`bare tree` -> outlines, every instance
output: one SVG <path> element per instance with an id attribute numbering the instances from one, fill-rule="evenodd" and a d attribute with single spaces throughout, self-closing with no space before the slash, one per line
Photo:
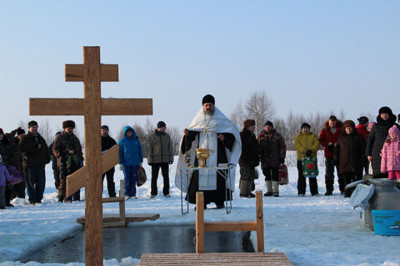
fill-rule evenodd
<path id="1" fill-rule="evenodd" d="M 52 132 L 50 125 L 49 120 L 45 120 L 44 123 L 42 120 L 39 126 L 39 130 L 41 135 L 45 140 L 48 145 L 52 142 L 54 138 Z"/>
<path id="2" fill-rule="evenodd" d="M 178 155 L 179 151 L 179 147 L 182 136 L 182 132 L 176 127 L 168 127 L 167 132 L 169 134 L 171 141 L 174 153 L 174 155 Z"/>
<path id="3" fill-rule="evenodd" d="M 294 150 L 294 141 L 295 137 L 301 130 L 301 124 L 303 123 L 304 119 L 303 115 L 299 114 L 294 114 L 290 111 L 289 113 L 285 122 L 286 122 L 286 126 L 287 130 L 286 134 L 282 134 L 285 140 L 286 144 L 288 150 Z"/>
<path id="4" fill-rule="evenodd" d="M 266 94 L 263 90 L 258 92 L 254 92 L 247 101 L 245 105 L 246 112 L 247 118 L 255 120 L 256 124 L 256 132 L 260 132 L 262 129 L 264 124 L 268 119 L 272 120 L 275 113 L 274 107 L 272 102 L 270 98 Z"/>
<path id="5" fill-rule="evenodd" d="M 242 129 L 243 123 L 247 118 L 246 117 L 246 113 L 243 107 L 243 105 L 241 101 L 240 100 L 234 108 L 230 115 L 230 117 L 231 121 L 240 129 L 241 127 Z"/>

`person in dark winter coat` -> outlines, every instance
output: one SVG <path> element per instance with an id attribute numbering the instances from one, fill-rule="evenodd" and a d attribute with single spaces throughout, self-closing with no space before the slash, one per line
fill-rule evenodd
<path id="1" fill-rule="evenodd" d="M 301 133 L 295 137 L 295 148 L 297 151 L 297 157 L 298 179 L 298 183 L 297 187 L 299 196 L 304 196 L 306 191 L 306 179 L 303 174 L 303 165 L 302 161 L 303 157 L 310 156 L 315 157 L 317 156 L 317 152 L 320 146 L 318 139 L 316 135 L 310 131 L 311 126 L 307 123 L 303 123 L 301 126 Z M 318 190 L 317 177 L 313 178 L 309 178 L 309 182 L 310 192 L 312 196 L 319 195 Z"/>
<path id="2" fill-rule="evenodd" d="M 357 132 L 361 135 L 362 135 L 365 141 L 365 145 L 370 131 L 368 129 L 369 120 L 367 117 L 363 116 L 362 116 L 356 120 L 360 121 L 359 122 L 359 123 L 356 127 Z M 365 154 L 363 161 L 363 166 L 365 170 L 365 174 L 368 174 L 368 160 L 366 155 Z"/>
<path id="3" fill-rule="evenodd" d="M 41 203 L 43 198 L 43 194 L 45 189 L 45 165 L 50 162 L 50 156 L 46 142 L 42 136 L 38 132 L 38 125 L 36 121 L 30 121 L 28 124 L 29 130 L 28 134 L 24 136 L 21 140 L 20 145 L 20 149 L 23 157 L 24 175 L 26 182 L 28 195 L 30 204 L 34 204 Z"/>
<path id="4" fill-rule="evenodd" d="M 6 201 L 5 193 L 6 187 L 7 182 L 11 182 L 10 174 L 9 173 L 7 167 L 3 165 L 1 154 L 0 157 L 0 209 L 5 209 Z"/>
<path id="5" fill-rule="evenodd" d="M 380 169 L 381 167 L 381 157 L 380 155 L 389 130 L 393 125 L 400 126 L 394 122 L 396 122 L 396 117 L 390 108 L 385 106 L 379 109 L 379 114 L 377 117 L 377 122 L 373 126 L 368 137 L 367 141 L 366 150 L 366 154 L 369 162 L 371 162 L 373 171 L 374 178 L 388 178 L 387 173 L 381 173 Z"/>
<path id="6" fill-rule="evenodd" d="M 254 133 L 255 129 L 255 120 L 251 119 L 244 120 L 244 127 L 242 132 L 240 132 L 240 135 L 242 143 L 242 152 L 239 160 L 240 170 L 240 197 L 251 198 L 256 196 L 252 193 L 251 193 L 254 182 L 254 180 L 257 176 L 255 167 L 259 165 L 259 158 L 258 143 L 256 137 Z"/>
<path id="7" fill-rule="evenodd" d="M 14 158 L 13 148 L 11 143 L 9 137 L 6 136 L 9 134 L 4 134 L 3 130 L 0 127 L 0 154 L 2 157 L 3 164 L 8 168 L 9 166 L 14 164 L 15 159 Z M 7 206 L 11 207 L 13 206 L 10 202 L 13 189 L 11 184 L 7 184 L 5 188 L 6 207 Z"/>
<path id="8" fill-rule="evenodd" d="M 10 134 L 13 152 L 14 154 L 14 162 L 15 170 L 18 171 L 18 175 L 22 177 L 23 177 L 24 173 L 23 168 L 22 154 L 20 150 L 20 143 L 21 139 L 25 136 L 25 130 L 24 130 L 20 127 L 13 131 L 15 131 L 15 133 L 11 132 Z M 13 184 L 13 189 L 11 197 L 11 199 L 13 199 L 17 197 L 20 198 L 25 198 L 25 190 L 26 186 L 25 181 L 21 181 L 23 182 Z M 16 132 L 17 136 L 15 138 L 15 134 Z M 9 168 L 10 173 L 11 175 L 11 172 Z"/>
<path id="9" fill-rule="evenodd" d="M 143 161 L 143 156 L 142 147 L 140 142 L 133 128 L 127 125 L 124 129 L 124 137 L 118 142 L 119 146 L 119 161 L 120 167 L 124 174 L 125 188 L 125 195 L 127 199 L 132 198 L 137 198 L 136 193 L 136 185 L 138 176 L 137 172 Z"/>
<path id="10" fill-rule="evenodd" d="M 57 158 L 60 170 L 60 184 L 58 188 L 58 201 L 61 202 L 80 201 L 80 190 L 76 191 L 72 196 L 65 198 L 66 194 L 66 180 L 67 176 L 71 174 L 81 167 L 83 166 L 83 162 L 84 160 L 82 151 L 82 147 L 80 142 L 73 132 L 75 126 L 75 122 L 71 120 L 67 120 L 63 122 L 63 127 L 64 131 L 60 135 L 55 138 L 53 149 L 53 153 Z"/>
<path id="11" fill-rule="evenodd" d="M 52 167 L 54 179 L 55 182 L 54 183 L 56 189 L 58 189 L 60 185 L 60 171 L 59 164 L 57 158 L 53 153 L 53 149 L 55 141 L 55 140 L 50 144 L 49 149 L 49 151 L 52 164 Z M 57 138 L 61 133 L 62 132 L 58 132 L 55 134 L 55 138 Z"/>
<path id="12" fill-rule="evenodd" d="M 161 168 L 163 179 L 163 195 L 166 197 L 170 197 L 169 170 L 169 164 L 172 164 L 174 159 L 174 154 L 170 137 L 166 132 L 166 123 L 160 120 L 157 124 L 157 128 L 154 133 L 150 137 L 148 143 L 148 163 L 152 168 L 151 193 L 150 198 L 154 198 L 158 193 L 157 182 L 159 170 Z"/>
<path id="13" fill-rule="evenodd" d="M 102 152 L 108 150 L 117 144 L 115 140 L 110 136 L 109 135 L 109 129 L 107 125 L 103 125 L 102 127 L 101 125 L 101 138 Z M 106 173 L 102 174 L 102 179 L 104 183 L 105 176 L 107 179 L 107 186 L 109 197 L 114 197 L 116 196 L 114 179 L 115 167 L 110 168 Z"/>
<path id="14" fill-rule="evenodd" d="M 277 132 L 273 127 L 273 122 L 267 121 L 264 126 L 264 130 L 260 134 L 257 139 L 258 141 L 259 152 L 261 161 L 261 166 L 265 179 L 266 183 L 267 191 L 263 196 L 272 196 L 279 197 L 279 185 L 278 181 L 279 177 L 278 172 L 279 165 L 284 163 L 286 155 L 286 145 L 282 135 Z"/>
<path id="15" fill-rule="evenodd" d="M 350 120 L 346 120 L 343 124 L 344 131 L 340 137 L 335 148 L 335 164 L 338 165 L 339 172 L 343 177 L 345 186 L 355 181 L 363 179 L 362 178 L 363 163 L 365 151 L 365 141 L 362 135 L 358 134 L 355 128 L 355 123 Z M 345 191 L 345 197 L 350 197 L 352 192 L 353 191 L 349 189 Z"/>
<path id="16" fill-rule="evenodd" d="M 325 195 L 332 195 L 334 187 L 334 167 L 335 169 L 334 160 L 334 150 L 337 142 L 342 132 L 343 123 L 334 116 L 331 116 L 324 124 L 323 128 L 319 135 L 319 142 L 324 148 L 326 171 L 325 177 L 326 191 Z M 342 195 L 344 192 L 344 182 L 341 175 L 338 170 L 337 165 L 336 168 L 338 175 L 339 189 Z"/>

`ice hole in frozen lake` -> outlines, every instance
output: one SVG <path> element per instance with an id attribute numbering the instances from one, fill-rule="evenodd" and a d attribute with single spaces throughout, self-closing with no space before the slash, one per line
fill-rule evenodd
<path id="1" fill-rule="evenodd" d="M 115 258 L 119 260 L 127 257 L 140 258 L 142 253 L 195 253 L 195 245 L 194 241 L 195 233 L 195 225 L 189 225 L 132 225 L 121 228 L 104 228 L 103 235 L 104 259 L 110 259 Z M 49 247 L 43 247 L 22 259 L 23 262 L 34 261 L 42 263 L 54 263 L 85 262 L 85 257 L 84 230 L 82 229 L 71 233 L 62 240 L 55 243 L 49 243 Z M 215 252 L 219 253 L 230 252 L 255 252 L 254 248 L 250 240 L 250 232 L 205 232 L 205 252 Z"/>

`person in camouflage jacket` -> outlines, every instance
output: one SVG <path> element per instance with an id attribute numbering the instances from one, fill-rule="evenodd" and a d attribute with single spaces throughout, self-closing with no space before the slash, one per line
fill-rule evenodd
<path id="1" fill-rule="evenodd" d="M 58 159 L 58 163 L 60 170 L 60 185 L 58 189 L 58 200 L 59 202 L 75 200 L 80 200 L 80 189 L 71 196 L 65 199 L 66 187 L 66 179 L 67 175 L 71 174 L 78 169 L 83 165 L 83 157 L 82 148 L 81 144 L 79 140 L 73 132 L 73 130 L 75 127 L 75 122 L 71 120 L 63 121 L 63 127 L 64 131 L 60 135 L 56 137 L 53 147 L 53 152 L 54 156 Z M 69 169 L 68 166 L 71 165 L 67 162 L 74 162 L 78 160 L 79 167 L 75 169 Z"/>
<path id="2" fill-rule="evenodd" d="M 279 165 L 284 163 L 286 155 L 286 145 L 282 135 L 277 132 L 273 127 L 273 122 L 267 121 L 264 126 L 264 130 L 260 134 L 257 139 L 258 141 L 259 150 L 261 162 L 261 167 L 266 180 L 267 191 L 263 196 L 272 196 L 279 197 L 278 169 Z"/>

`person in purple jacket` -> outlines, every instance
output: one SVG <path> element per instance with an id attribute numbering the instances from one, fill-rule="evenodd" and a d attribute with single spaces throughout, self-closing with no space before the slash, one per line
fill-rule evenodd
<path id="1" fill-rule="evenodd" d="M 0 154 L 0 209 L 5 209 L 6 202 L 5 197 L 5 195 L 6 181 L 11 182 L 11 179 L 7 168 L 2 162 L 2 158 Z"/>

